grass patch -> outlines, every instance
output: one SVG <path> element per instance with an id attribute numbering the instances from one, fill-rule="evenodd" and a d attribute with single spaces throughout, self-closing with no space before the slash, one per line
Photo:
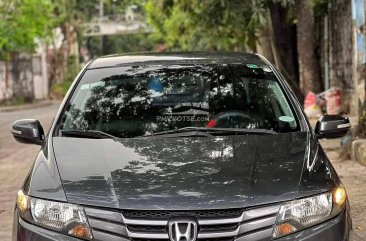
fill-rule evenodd
<path id="1" fill-rule="evenodd" d="M 33 103 L 33 100 L 29 98 L 21 97 L 17 97 L 19 98 L 14 98 L 2 101 L 1 103 L 0 101 L 0 106 L 18 106 L 26 104 L 30 104 Z"/>

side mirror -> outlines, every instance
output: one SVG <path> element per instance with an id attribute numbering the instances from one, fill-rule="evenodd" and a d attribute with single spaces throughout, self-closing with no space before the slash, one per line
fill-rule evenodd
<path id="1" fill-rule="evenodd" d="M 21 143 L 42 145 L 44 142 L 45 138 L 43 129 L 39 121 L 38 120 L 30 119 L 21 119 L 23 120 L 18 120 L 13 123 L 12 127 L 12 131 L 13 136 L 17 141 Z"/>
<path id="2" fill-rule="evenodd" d="M 315 131 L 316 138 L 320 139 L 323 138 L 338 138 L 344 136 L 348 131 L 351 126 L 351 125 L 348 118 L 344 116 L 336 115 L 325 115 L 320 118 L 316 124 Z"/>

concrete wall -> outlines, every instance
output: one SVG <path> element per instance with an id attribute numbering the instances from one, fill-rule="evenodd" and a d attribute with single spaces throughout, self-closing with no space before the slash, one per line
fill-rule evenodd
<path id="1" fill-rule="evenodd" d="M 10 72 L 10 65 L 4 61 L 0 61 L 0 102 L 3 100 L 10 99 L 12 95 L 12 84 Z"/>
<path id="2" fill-rule="evenodd" d="M 48 98 L 48 84 L 46 64 L 45 56 L 42 54 L 36 54 L 31 56 L 20 56 L 16 62 L 11 61 L 11 62 L 0 61 L 0 102 L 4 102 L 12 99 L 22 97 L 34 99 L 43 99 Z"/>

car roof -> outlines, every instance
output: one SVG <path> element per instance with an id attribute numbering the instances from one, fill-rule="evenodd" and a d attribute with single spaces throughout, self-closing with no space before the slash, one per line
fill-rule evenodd
<path id="1" fill-rule="evenodd" d="M 126 65 L 143 64 L 149 65 L 158 64 L 247 64 L 264 65 L 268 65 L 262 58 L 255 54 L 247 53 L 218 53 L 196 52 L 168 52 L 156 53 L 150 52 L 152 53 L 138 53 L 118 55 L 112 55 L 100 57 L 92 61 L 88 68 L 88 69 L 101 68 L 122 66 Z"/>

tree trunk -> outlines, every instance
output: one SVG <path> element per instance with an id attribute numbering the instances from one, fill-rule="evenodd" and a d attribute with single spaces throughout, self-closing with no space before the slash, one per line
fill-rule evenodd
<path id="1" fill-rule="evenodd" d="M 269 27 L 267 26 L 265 26 L 259 30 L 258 33 L 258 40 L 256 44 L 256 52 L 261 55 L 268 59 L 271 63 L 275 63 L 275 58 L 274 60 L 273 52 L 271 44 L 271 40 L 270 36 Z"/>
<path id="2" fill-rule="evenodd" d="M 48 85 L 49 90 L 51 90 L 53 85 L 57 83 L 60 83 L 63 78 L 63 65 L 64 61 L 63 60 L 63 56 L 60 52 L 62 51 L 58 49 L 57 48 L 53 43 L 52 52 L 47 54 L 48 64 L 48 71 L 49 87 Z"/>
<path id="3" fill-rule="evenodd" d="M 296 28 L 292 22 L 289 16 L 288 9 L 283 7 L 280 3 L 274 3 L 271 1 L 269 5 L 272 27 L 270 32 L 271 36 L 271 40 L 274 42 L 276 58 L 278 63 L 276 63 L 279 70 L 284 76 L 293 90 L 300 102 L 302 102 L 304 97 L 301 90 L 299 86 L 298 65 L 297 53 L 296 38 Z"/>
<path id="4" fill-rule="evenodd" d="M 323 88 L 321 76 L 321 69 L 319 59 L 320 59 L 316 51 L 316 45 L 313 10 L 310 4 L 312 3 L 308 0 L 298 0 L 297 3 L 297 45 L 299 66 L 300 88 L 305 96 L 310 90 L 316 93 L 322 92 Z"/>
<path id="5" fill-rule="evenodd" d="M 64 37 L 61 49 L 62 49 L 63 54 L 63 58 L 64 64 L 63 62 L 64 70 L 63 68 L 64 74 L 65 72 L 64 78 L 62 81 L 66 80 L 70 80 L 70 76 L 66 75 L 71 72 L 70 71 L 69 67 L 68 62 L 71 56 L 74 56 L 74 61 L 73 66 L 78 66 L 79 64 L 79 53 L 77 39 L 77 34 L 75 30 L 75 27 L 70 23 L 66 22 L 61 26 L 62 33 Z M 76 76 L 73 76 L 72 78 L 72 79 Z"/>

